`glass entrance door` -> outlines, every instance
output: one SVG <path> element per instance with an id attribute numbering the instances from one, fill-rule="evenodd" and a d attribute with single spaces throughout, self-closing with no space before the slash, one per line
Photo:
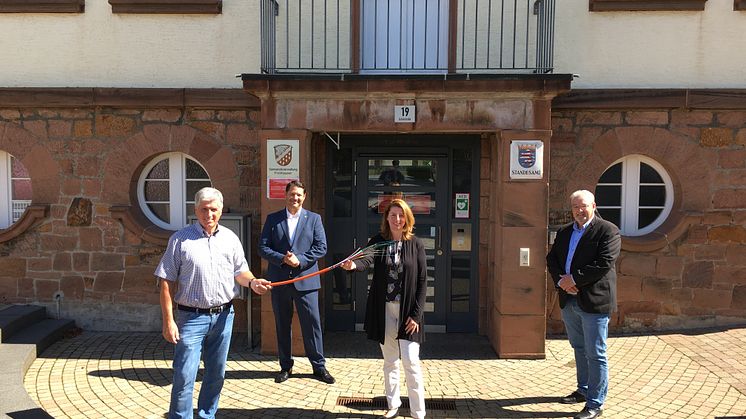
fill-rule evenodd
<path id="1" fill-rule="evenodd" d="M 359 206 L 357 214 L 365 214 L 356 223 L 358 246 L 364 246 L 368 239 L 380 231 L 382 216 L 390 201 L 396 198 L 404 199 L 413 211 L 415 218 L 415 235 L 421 239 L 425 247 L 427 264 L 427 288 L 425 310 L 427 320 L 425 325 L 432 331 L 445 331 L 445 273 L 445 264 L 447 257 L 443 244 L 444 233 L 447 228 L 446 222 L 447 206 L 446 196 L 448 181 L 447 175 L 448 161 L 447 156 L 427 155 L 419 155 L 410 153 L 368 154 L 363 151 L 356 160 L 358 196 L 364 197 L 358 201 Z M 355 278 L 357 307 L 355 322 L 358 329 L 363 325 L 366 299 L 372 276 L 372 268 L 367 272 L 361 273 Z"/>
<path id="2" fill-rule="evenodd" d="M 369 239 L 380 231 L 382 214 L 391 199 L 399 197 L 408 202 L 415 215 L 415 233 L 425 244 L 427 265 L 426 327 L 429 332 L 473 332 L 477 331 L 478 299 L 478 208 L 473 197 L 478 197 L 479 161 L 479 137 L 450 136 L 392 136 L 348 137 L 339 149 L 331 144 L 327 155 L 326 206 L 324 221 L 328 242 L 327 263 L 331 264 L 342 259 L 356 248 L 365 246 Z M 366 303 L 372 272 L 349 273 L 336 268 L 326 278 L 324 285 L 325 329 L 342 331 L 361 330 L 364 322 Z"/>

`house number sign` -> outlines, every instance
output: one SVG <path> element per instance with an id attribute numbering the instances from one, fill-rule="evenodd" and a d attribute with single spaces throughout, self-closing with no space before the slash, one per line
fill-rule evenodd
<path id="1" fill-rule="evenodd" d="M 403 106 L 395 106 L 394 113 L 394 123 L 414 123 L 415 119 L 416 107 L 413 105 L 405 105 Z"/>

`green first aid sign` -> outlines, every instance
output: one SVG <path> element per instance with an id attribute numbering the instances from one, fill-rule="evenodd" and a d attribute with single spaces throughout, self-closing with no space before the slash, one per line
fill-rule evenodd
<path id="1" fill-rule="evenodd" d="M 470 197 L 468 193 L 457 193 L 455 203 L 455 218 L 469 218 L 469 213 Z"/>

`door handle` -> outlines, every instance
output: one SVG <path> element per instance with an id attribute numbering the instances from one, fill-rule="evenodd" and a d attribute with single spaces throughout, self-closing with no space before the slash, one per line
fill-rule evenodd
<path id="1" fill-rule="evenodd" d="M 436 254 L 439 256 L 443 254 L 442 245 L 442 234 L 441 236 L 442 229 L 439 225 L 437 228 L 436 249 L 437 247 Z"/>

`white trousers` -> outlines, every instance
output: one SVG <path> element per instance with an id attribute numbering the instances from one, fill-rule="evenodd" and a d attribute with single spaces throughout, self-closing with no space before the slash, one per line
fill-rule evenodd
<path id="1" fill-rule="evenodd" d="M 386 319 L 384 344 L 380 345 L 384 360 L 383 371 L 384 369 L 385 393 L 389 409 L 401 407 L 399 372 L 399 358 L 402 360 L 408 392 L 411 417 L 418 419 L 425 418 L 424 383 L 419 354 L 420 347 L 419 343 L 397 338 L 400 304 L 388 302 L 386 306 Z"/>

